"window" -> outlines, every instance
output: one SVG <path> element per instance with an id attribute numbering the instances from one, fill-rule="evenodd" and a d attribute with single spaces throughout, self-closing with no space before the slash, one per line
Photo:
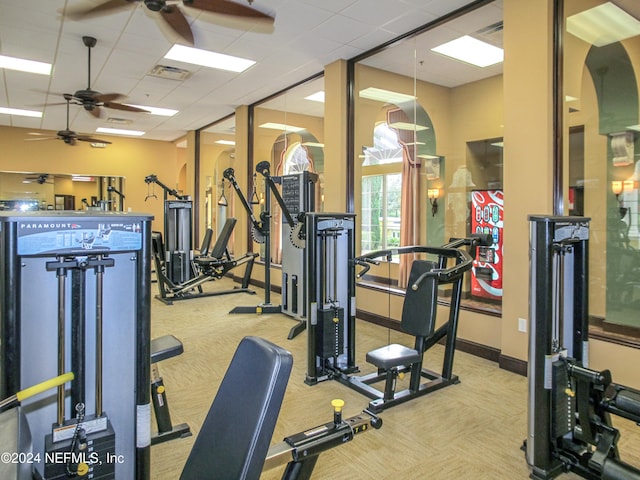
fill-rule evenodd
<path id="1" fill-rule="evenodd" d="M 377 250 L 400 246 L 400 224 L 402 179 L 401 166 L 403 159 L 403 151 L 396 134 L 386 123 L 381 123 L 374 128 L 374 145 L 363 149 L 364 154 L 362 182 L 361 233 L 361 252 L 365 253 Z"/>

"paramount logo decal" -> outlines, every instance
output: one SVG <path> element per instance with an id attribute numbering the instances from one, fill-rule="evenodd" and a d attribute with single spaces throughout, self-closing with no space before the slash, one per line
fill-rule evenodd
<path id="1" fill-rule="evenodd" d="M 20 230 L 55 230 L 74 229 L 81 228 L 81 226 L 77 224 L 73 223 L 56 223 L 34 222 L 26 222 L 20 224 Z"/>

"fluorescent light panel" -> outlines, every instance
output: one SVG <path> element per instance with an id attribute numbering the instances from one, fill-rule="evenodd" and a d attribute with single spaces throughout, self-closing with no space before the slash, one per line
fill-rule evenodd
<path id="1" fill-rule="evenodd" d="M 418 98 L 414 96 L 388 90 L 373 87 L 369 87 L 360 91 L 358 95 L 362 98 L 389 103 L 396 104 L 410 101 L 414 101 Z"/>
<path id="2" fill-rule="evenodd" d="M 485 67 L 503 62 L 504 58 L 504 52 L 502 48 L 497 47 L 476 39 L 467 35 L 465 35 L 456 39 L 431 49 L 433 51 L 460 61 L 480 67 Z"/>
<path id="3" fill-rule="evenodd" d="M 633 37 L 640 34 L 640 21 L 610 2 L 608 2 L 573 15 L 567 18 L 566 28 L 568 32 L 584 41 L 597 47 L 600 47 L 629 38 Z"/>
<path id="4" fill-rule="evenodd" d="M 394 122 L 387 125 L 391 128 L 392 128 L 400 130 L 417 131 L 423 131 L 428 129 L 429 127 L 424 126 L 411 123 L 403 122 Z"/>
<path id="5" fill-rule="evenodd" d="M 256 63 L 255 61 L 209 51 L 194 48 L 176 44 L 169 51 L 164 58 L 181 62 L 230 71 L 239 73 L 244 71 Z"/>
<path id="6" fill-rule="evenodd" d="M 48 63 L 40 62 L 1 55 L 0 56 L 0 68 L 2 68 L 32 73 L 46 75 L 50 75 L 51 71 L 52 65 Z"/>
<path id="7" fill-rule="evenodd" d="M 303 142 L 302 144 L 303 146 L 312 147 L 323 148 L 324 146 L 324 144 L 323 143 L 313 142 Z"/>
<path id="8" fill-rule="evenodd" d="M 104 127 L 100 127 L 96 129 L 97 134 L 98 133 L 113 134 L 117 135 L 140 136 L 144 135 L 147 132 L 141 131 L 130 130 L 120 129 L 108 128 Z"/>
<path id="9" fill-rule="evenodd" d="M 325 102 L 325 92 L 323 91 L 319 91 L 317 92 L 312 94 L 306 97 L 303 97 L 307 100 L 323 103 Z"/>
<path id="10" fill-rule="evenodd" d="M 287 132 L 299 132 L 305 130 L 304 128 L 290 125 L 272 122 L 268 122 L 258 126 L 261 128 L 280 130 Z"/>
<path id="11" fill-rule="evenodd" d="M 140 108 L 146 110 L 151 114 L 154 115 L 170 117 L 178 113 L 178 110 L 163 108 L 147 106 L 140 105 L 126 104 L 133 107 Z"/>
<path id="12" fill-rule="evenodd" d="M 22 116 L 38 118 L 42 118 L 42 112 L 29 110 L 17 109 L 5 107 L 0 107 L 0 114 Z"/>
<path id="13" fill-rule="evenodd" d="M 217 140 L 213 143 L 224 145 L 228 145 L 235 146 L 235 141 L 227 140 Z"/>

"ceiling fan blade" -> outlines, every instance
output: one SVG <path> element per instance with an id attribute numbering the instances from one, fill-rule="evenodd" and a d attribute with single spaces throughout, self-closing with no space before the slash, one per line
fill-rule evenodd
<path id="1" fill-rule="evenodd" d="M 106 102 L 102 105 L 106 108 L 108 108 L 137 113 L 150 113 L 149 111 L 141 108 L 119 103 L 110 102 Z"/>
<path id="2" fill-rule="evenodd" d="M 79 20 L 85 17 L 95 16 L 105 14 L 109 14 L 120 9 L 128 7 L 130 3 L 135 2 L 139 0 L 108 0 L 92 8 L 71 7 L 66 10 L 65 15 L 70 18 L 75 20 Z"/>
<path id="3" fill-rule="evenodd" d="M 121 98 L 125 97 L 124 96 L 123 94 L 113 93 L 110 93 L 106 94 L 98 94 L 92 97 L 97 102 L 101 102 L 105 103 Z"/>
<path id="4" fill-rule="evenodd" d="M 168 26 L 190 46 L 194 46 L 194 35 L 186 18 L 180 9 L 175 6 L 167 6 L 160 11 L 160 12 L 163 19 Z"/>
<path id="5" fill-rule="evenodd" d="M 40 136 L 42 137 L 26 138 L 23 140 L 28 141 L 34 141 L 51 140 L 59 138 L 56 136 Z"/>
<path id="6" fill-rule="evenodd" d="M 111 144 L 112 142 L 101 139 L 80 135 L 75 137 L 76 140 L 86 142 L 96 143 Z"/>
<path id="7" fill-rule="evenodd" d="M 88 112 L 94 117 L 97 118 L 101 118 L 101 112 L 99 107 L 98 106 L 94 106 L 91 110 L 84 109 Z"/>
<path id="8" fill-rule="evenodd" d="M 210 12 L 229 15 L 259 19 L 263 19 L 272 23 L 274 19 L 273 17 L 258 10 L 241 4 L 226 0 L 183 0 L 184 5 L 193 8 Z"/>

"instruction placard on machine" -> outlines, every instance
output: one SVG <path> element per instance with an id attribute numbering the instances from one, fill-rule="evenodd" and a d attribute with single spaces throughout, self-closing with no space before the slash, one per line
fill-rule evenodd
<path id="1" fill-rule="evenodd" d="M 19 221 L 17 227 L 18 242 L 17 249 L 19 255 L 45 255 L 53 253 L 57 255 L 72 254 L 76 253 L 85 254 L 92 252 L 101 253 L 110 252 L 131 251 L 140 249 L 142 244 L 141 221 L 109 221 L 83 220 L 79 221 L 58 219 L 50 221 L 44 221 L 39 219 L 32 221 Z"/>

